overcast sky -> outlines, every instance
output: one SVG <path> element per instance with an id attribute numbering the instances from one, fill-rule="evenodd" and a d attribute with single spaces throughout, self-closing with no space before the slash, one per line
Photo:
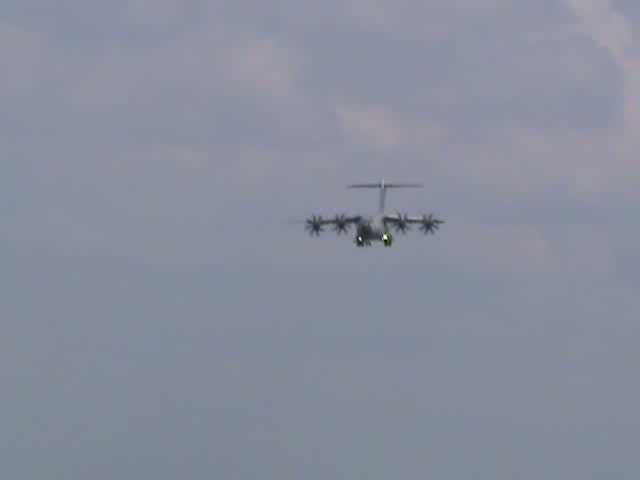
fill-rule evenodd
<path id="1" fill-rule="evenodd" d="M 292 0 L 112 0 L 108 2 L 7 0 L 0 1 L 0 445 L 0 476 L 13 479 L 146 480 L 295 480 L 420 478 L 635 480 L 640 474 L 639 285 L 640 195 L 640 8 L 636 0 L 329 0 L 304 3 Z M 387 205 L 412 214 L 434 213 L 448 221 L 436 236 L 400 235 L 393 248 L 356 249 L 352 239 L 328 234 L 314 240 L 288 221 L 312 214 L 367 213 L 377 207 L 376 193 L 345 190 L 346 183 L 376 181 L 383 177 L 390 181 L 420 181 L 426 189 L 390 192 Z"/>

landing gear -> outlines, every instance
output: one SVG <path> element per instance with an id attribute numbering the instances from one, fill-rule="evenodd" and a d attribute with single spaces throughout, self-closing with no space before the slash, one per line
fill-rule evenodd
<path id="1" fill-rule="evenodd" d="M 358 235 L 355 240 L 356 246 L 361 247 L 368 247 L 372 245 L 372 240 L 362 235 Z M 394 237 L 389 233 L 384 233 L 380 238 L 380 239 L 385 247 L 391 247 L 394 241 Z"/>
<path id="2" fill-rule="evenodd" d="M 358 237 L 357 235 L 355 242 L 358 247 L 372 246 L 371 245 L 371 241 L 368 239 L 364 238 L 364 237 L 359 235 Z"/>
<path id="3" fill-rule="evenodd" d="M 384 233 L 382 237 L 382 240 L 385 247 L 391 247 L 393 243 L 393 236 L 389 233 Z"/>

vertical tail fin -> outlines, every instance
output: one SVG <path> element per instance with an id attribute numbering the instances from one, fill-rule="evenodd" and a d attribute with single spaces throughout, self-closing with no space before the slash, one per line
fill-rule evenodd
<path id="1" fill-rule="evenodd" d="M 394 188 L 421 188 L 425 186 L 421 184 L 411 183 L 387 183 L 383 180 L 378 183 L 372 183 L 352 184 L 347 186 L 347 188 L 368 189 L 379 189 L 379 212 L 381 213 L 385 212 L 386 194 L 387 189 Z"/>

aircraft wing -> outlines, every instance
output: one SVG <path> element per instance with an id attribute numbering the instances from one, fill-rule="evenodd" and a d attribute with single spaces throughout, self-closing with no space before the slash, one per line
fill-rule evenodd
<path id="1" fill-rule="evenodd" d="M 432 234 L 439 229 L 439 226 L 445 222 L 441 219 L 435 218 L 433 214 L 418 216 L 411 216 L 404 214 L 396 213 L 398 214 L 388 214 L 384 216 L 384 221 L 385 223 L 394 225 L 397 231 L 404 233 L 409 230 L 411 225 L 420 224 L 420 228 L 425 234 L 432 233 Z"/>
<path id="2" fill-rule="evenodd" d="M 318 235 L 324 231 L 324 227 L 330 225 L 334 228 L 332 229 L 339 234 L 347 232 L 350 226 L 359 222 L 363 216 L 359 215 L 349 216 L 342 214 L 344 215 L 337 215 L 332 218 L 324 218 L 321 216 L 316 216 L 314 215 L 310 218 L 306 220 L 305 225 L 307 231 L 312 235 Z"/>

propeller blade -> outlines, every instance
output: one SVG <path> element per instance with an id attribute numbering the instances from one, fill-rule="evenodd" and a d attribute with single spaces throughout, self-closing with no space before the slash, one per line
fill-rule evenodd
<path id="1" fill-rule="evenodd" d="M 423 215 L 420 228 L 425 234 L 430 234 L 428 233 L 434 234 L 439 228 L 440 224 L 445 222 L 434 217 L 432 213 L 428 215 Z"/>
<path id="2" fill-rule="evenodd" d="M 311 218 L 306 221 L 306 227 L 305 227 L 311 236 L 319 236 L 320 233 L 324 231 L 322 225 L 322 217 L 320 216 L 316 217 L 315 215 L 312 215 Z"/>
<path id="3" fill-rule="evenodd" d="M 395 228 L 397 232 L 400 232 L 404 234 L 409 230 L 410 230 L 410 226 L 408 220 L 408 215 L 406 214 L 399 214 L 401 213 L 397 211 L 398 219 L 395 223 Z"/>
<path id="4" fill-rule="evenodd" d="M 333 229 L 339 235 L 348 231 L 349 224 L 348 224 L 346 215 L 344 214 L 340 214 L 342 215 L 336 215 L 334 222 L 335 222 Z"/>

